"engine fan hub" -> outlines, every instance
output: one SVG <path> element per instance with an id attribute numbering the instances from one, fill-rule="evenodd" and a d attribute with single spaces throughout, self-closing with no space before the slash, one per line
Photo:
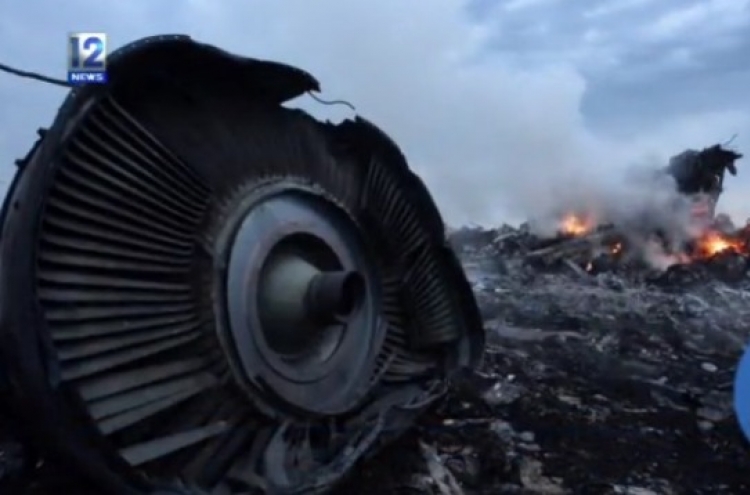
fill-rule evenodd
<path id="1" fill-rule="evenodd" d="M 61 459 L 90 480 L 100 493 L 146 493 L 173 480 L 209 493 L 321 494 L 353 468 L 354 464 L 406 430 L 445 390 L 448 379 L 461 369 L 477 365 L 483 351 L 484 331 L 476 301 L 458 259 L 445 243 L 445 226 L 428 190 L 410 168 L 398 146 L 378 127 L 358 116 L 338 123 L 322 122 L 283 103 L 320 88 L 313 77 L 291 66 L 236 56 L 182 36 L 162 35 L 137 41 L 110 54 L 107 85 L 78 87 L 69 95 L 50 128 L 20 163 L 1 214 L 0 360 L 8 377 L 10 407 L 23 416 L 25 432 L 47 459 Z"/>
<path id="2" fill-rule="evenodd" d="M 286 181 L 258 188 L 243 196 L 227 221 L 220 248 L 224 253 L 225 266 L 218 266 L 219 276 L 225 280 L 217 311 L 224 321 L 219 326 L 226 352 L 238 381 L 255 396 L 261 391 L 295 410 L 315 414 L 333 414 L 348 411 L 359 402 L 366 391 L 362 384 L 368 380 L 382 324 L 378 315 L 378 287 L 377 276 L 355 224 L 344 211 L 320 192 Z"/>

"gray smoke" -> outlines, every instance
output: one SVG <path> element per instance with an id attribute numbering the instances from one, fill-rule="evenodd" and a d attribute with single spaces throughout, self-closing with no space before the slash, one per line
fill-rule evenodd
<path id="1" fill-rule="evenodd" d="M 677 262 L 679 258 L 665 249 L 665 244 L 653 236 L 658 231 L 668 245 L 679 246 L 699 235 L 702 229 L 691 220 L 692 200 L 678 193 L 674 179 L 663 171 L 663 167 L 647 166 L 632 166 L 617 174 L 611 174 L 608 179 L 582 180 L 573 188 L 566 188 L 547 201 L 553 204 L 548 210 L 531 218 L 530 227 L 535 234 L 543 236 L 553 235 L 559 231 L 561 219 L 572 214 L 588 223 L 599 226 L 611 224 L 628 240 L 630 254 L 641 258 L 656 268 L 665 268 Z"/>

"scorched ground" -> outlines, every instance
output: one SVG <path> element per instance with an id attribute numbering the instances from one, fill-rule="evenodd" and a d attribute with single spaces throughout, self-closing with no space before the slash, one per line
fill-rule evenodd
<path id="1" fill-rule="evenodd" d="M 569 266 L 539 267 L 530 265 L 525 257 L 532 245 L 541 241 L 524 230 L 507 227 L 492 231 L 463 229 L 452 236 L 480 301 L 491 340 L 483 370 L 458 383 L 449 398 L 421 423 L 413 435 L 363 467 L 363 473 L 350 481 L 341 493 L 467 494 L 634 494 L 645 495 L 750 493 L 750 456 L 731 409 L 731 390 L 736 363 L 750 335 L 750 279 L 745 270 L 739 280 L 723 281 L 703 263 L 691 263 L 673 272 L 681 275 L 654 277 L 648 270 L 618 269 L 595 274 L 573 270 Z"/>

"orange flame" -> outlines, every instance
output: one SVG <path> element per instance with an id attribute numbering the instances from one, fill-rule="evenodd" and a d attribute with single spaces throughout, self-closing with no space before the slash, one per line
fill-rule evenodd
<path id="1" fill-rule="evenodd" d="M 750 258 L 750 219 L 746 228 L 730 234 L 724 233 L 718 229 L 716 222 L 708 226 L 704 223 L 696 226 L 701 232 L 697 237 L 693 237 L 691 242 L 676 249 L 664 247 L 661 240 L 656 240 L 655 244 L 660 252 L 664 250 L 664 256 L 670 260 L 670 264 L 688 264 L 712 258 L 723 253 L 733 253 Z M 595 215 L 586 212 L 582 213 L 567 213 L 559 220 L 558 227 L 559 234 L 570 237 L 582 237 L 594 231 L 599 225 Z M 615 259 L 620 259 L 630 248 L 622 239 L 604 244 L 599 244 L 599 248 L 607 252 Z M 590 259 L 589 262 L 580 266 L 590 272 L 594 270 L 594 264 Z M 601 250 L 593 249 L 593 252 L 601 253 Z M 709 209 L 709 217 L 712 215 Z"/>
<path id="2" fill-rule="evenodd" d="M 591 218 L 577 215 L 572 213 L 564 216 L 561 220 L 559 230 L 561 234 L 572 236 L 582 236 L 593 230 L 595 225 Z"/>
<path id="3" fill-rule="evenodd" d="M 747 247 L 744 242 L 716 231 L 709 230 L 702 235 L 697 241 L 697 248 L 696 250 L 698 257 L 708 258 L 722 253 L 731 251 L 740 254 L 747 252 Z"/>

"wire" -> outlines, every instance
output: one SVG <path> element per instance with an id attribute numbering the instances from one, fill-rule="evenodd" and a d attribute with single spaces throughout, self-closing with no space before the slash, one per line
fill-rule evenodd
<path id="1" fill-rule="evenodd" d="M 46 83 L 66 87 L 72 87 L 73 85 L 64 80 L 54 78 L 33 72 L 21 70 L 0 63 L 0 71 L 6 72 L 20 77 L 37 80 Z"/>
<path id="2" fill-rule="evenodd" d="M 342 105 L 346 106 L 353 111 L 356 112 L 356 108 L 349 102 L 345 100 L 324 100 L 317 96 L 313 92 L 307 91 L 308 95 L 316 101 L 322 104 L 330 106 L 331 105 Z"/>
<path id="3" fill-rule="evenodd" d="M 723 143 L 722 146 L 727 147 L 725 146 L 729 146 L 737 137 L 738 135 L 736 132 L 731 138 Z"/>

